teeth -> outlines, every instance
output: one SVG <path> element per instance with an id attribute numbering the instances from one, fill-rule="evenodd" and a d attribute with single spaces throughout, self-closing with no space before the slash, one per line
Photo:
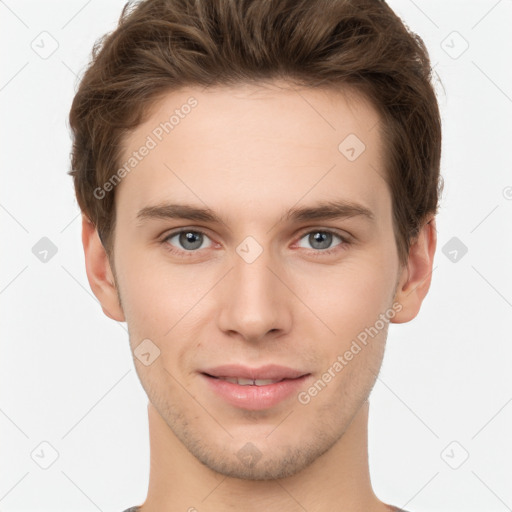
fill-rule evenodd
<path id="1" fill-rule="evenodd" d="M 255 381 L 252 379 L 241 378 L 237 378 L 237 383 L 240 385 L 254 385 Z"/>
<path id="2" fill-rule="evenodd" d="M 280 382 L 276 380 L 266 379 L 258 379 L 254 381 L 255 385 L 262 386 L 272 384 L 278 382 Z"/>
<path id="3" fill-rule="evenodd" d="M 245 386 L 246 385 L 250 385 L 263 386 L 272 384 L 280 381 L 281 380 L 263 379 L 256 379 L 256 380 L 244 378 L 228 377 L 219 377 L 220 379 L 236 384 Z"/>

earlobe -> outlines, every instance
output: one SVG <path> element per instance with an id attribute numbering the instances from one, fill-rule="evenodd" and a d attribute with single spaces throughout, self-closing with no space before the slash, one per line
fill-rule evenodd
<path id="1" fill-rule="evenodd" d="M 423 225 L 416 239 L 411 243 L 407 265 L 403 268 L 402 272 L 395 296 L 395 301 L 400 304 L 402 308 L 391 321 L 394 323 L 402 323 L 407 322 L 416 317 L 419 312 L 422 303 L 429 289 L 431 281 L 433 266 L 433 261 L 437 243 L 437 237 L 435 217 L 433 217 Z"/>
<path id="2" fill-rule="evenodd" d="M 96 228 L 86 215 L 82 213 L 82 241 L 84 250 L 86 270 L 87 275 L 90 286 L 94 294 L 99 301 L 105 315 L 114 320 L 125 322 L 125 317 L 120 304 L 114 278 L 106 252 L 100 240 Z"/>

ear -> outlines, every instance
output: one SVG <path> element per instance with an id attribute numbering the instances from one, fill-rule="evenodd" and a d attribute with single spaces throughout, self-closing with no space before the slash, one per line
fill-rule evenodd
<path id="1" fill-rule="evenodd" d="M 114 320 L 124 322 L 125 318 L 119 301 L 113 273 L 105 250 L 98 235 L 96 228 L 86 215 L 82 213 L 82 241 L 84 249 L 86 269 L 88 279 L 91 289 L 99 301 L 105 315 Z"/>
<path id="2" fill-rule="evenodd" d="M 433 262 L 437 241 L 437 235 L 435 218 L 433 216 L 420 230 L 416 239 L 410 246 L 407 265 L 402 270 L 394 300 L 400 304 L 402 308 L 390 322 L 401 323 L 407 322 L 416 317 L 420 309 L 422 303 L 429 289 L 431 281 Z"/>

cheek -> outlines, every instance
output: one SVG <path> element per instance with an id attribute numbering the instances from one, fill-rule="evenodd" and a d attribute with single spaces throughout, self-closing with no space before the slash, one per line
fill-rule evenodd
<path id="1" fill-rule="evenodd" d="M 175 324 L 174 315 L 179 309 L 180 295 L 177 290 L 172 288 L 168 269 L 159 268 L 132 249 L 123 253 L 116 263 L 119 280 L 119 287 L 123 309 L 130 332 L 136 338 L 156 338 L 161 336 Z"/>
<path id="2" fill-rule="evenodd" d="M 374 323 L 376 319 L 390 307 L 396 278 L 392 270 L 392 263 L 388 266 L 379 264 L 376 260 L 367 259 L 367 261 L 347 262 L 337 267 L 326 268 L 325 272 L 303 279 L 301 286 L 303 297 L 310 308 L 335 332 L 336 336 L 344 339 L 370 324 Z"/>
<path id="3" fill-rule="evenodd" d="M 150 261 L 132 254 L 130 259 L 126 258 L 124 262 L 122 284 L 122 300 L 133 350 L 143 339 L 149 339 L 156 344 L 160 351 L 160 364 L 170 369 L 182 364 L 184 355 L 189 354 L 192 335 L 202 326 L 208 328 L 209 317 L 205 317 L 205 308 L 211 307 L 211 298 L 208 293 L 218 280 L 218 276 L 210 270 L 195 271 L 192 266 L 172 266 L 168 263 L 160 261 Z"/>

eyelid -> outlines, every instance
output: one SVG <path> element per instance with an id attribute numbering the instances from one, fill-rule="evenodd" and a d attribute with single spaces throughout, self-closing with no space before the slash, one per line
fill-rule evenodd
<path id="1" fill-rule="evenodd" d="M 348 247 L 352 245 L 352 236 L 341 234 L 337 229 L 331 228 L 308 227 L 307 229 L 299 234 L 297 240 L 294 244 L 294 248 L 302 249 L 305 250 L 309 257 L 318 258 L 324 258 L 334 256 L 348 249 Z M 320 250 L 316 249 L 303 248 L 298 245 L 305 236 L 315 232 L 329 233 L 340 239 L 340 242 L 332 247 Z"/>
<path id="2" fill-rule="evenodd" d="M 300 240 L 304 235 L 309 234 L 312 232 L 325 232 L 333 234 L 339 237 L 347 243 L 353 241 L 353 236 L 344 230 L 342 231 L 336 228 L 329 227 L 325 226 L 324 227 L 318 226 L 308 226 L 307 228 L 303 228 L 297 236 Z"/>
<path id="3" fill-rule="evenodd" d="M 197 233 L 201 234 L 207 237 L 211 240 L 212 244 L 216 243 L 206 229 L 186 226 L 177 228 L 165 233 L 158 238 L 160 243 L 164 243 L 173 237 L 182 233 L 190 232 Z M 189 252 L 191 253 L 199 251 L 188 251 L 180 250 L 183 252 Z M 180 249 L 175 248 L 179 251 Z"/>

